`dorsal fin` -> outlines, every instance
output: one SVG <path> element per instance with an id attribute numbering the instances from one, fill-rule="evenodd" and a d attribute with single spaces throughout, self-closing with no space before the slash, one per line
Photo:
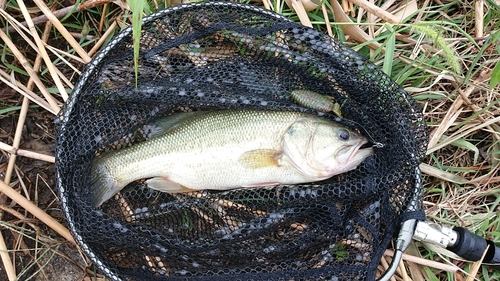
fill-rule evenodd
<path id="1" fill-rule="evenodd" d="M 162 117 L 156 120 L 148 125 L 151 131 L 149 135 L 150 138 L 154 138 L 160 136 L 164 134 L 168 131 L 173 129 L 186 120 L 192 118 L 199 115 L 207 113 L 206 111 L 195 111 L 193 112 L 178 113 L 171 115 Z"/>

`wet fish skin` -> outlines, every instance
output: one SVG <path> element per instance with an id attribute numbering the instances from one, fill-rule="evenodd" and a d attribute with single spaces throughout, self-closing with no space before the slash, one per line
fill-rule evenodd
<path id="1" fill-rule="evenodd" d="M 282 184 L 295 184 L 322 180 L 343 172 L 353 169 L 373 153 L 371 148 L 359 149 L 367 141 L 363 136 L 334 122 L 315 116 L 302 113 L 284 111 L 225 110 L 204 112 L 184 113 L 164 118 L 156 122 L 157 131 L 154 138 L 125 149 L 109 152 L 95 158 L 92 169 L 91 182 L 92 202 L 94 206 L 99 206 L 131 182 L 139 179 L 152 178 L 147 181 L 150 188 L 173 193 L 207 189 L 222 190 L 244 187 L 255 187 Z"/>

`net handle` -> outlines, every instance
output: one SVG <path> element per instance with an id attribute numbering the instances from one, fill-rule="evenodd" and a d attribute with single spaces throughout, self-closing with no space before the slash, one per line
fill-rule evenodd
<path id="1" fill-rule="evenodd" d="M 404 252 L 409 246 L 413 238 L 418 221 L 415 219 L 410 219 L 402 222 L 399 232 L 398 237 L 395 243 L 395 252 L 393 258 L 389 267 L 384 273 L 377 281 L 388 281 L 393 276 L 396 271 L 401 260 Z M 418 200 L 420 192 L 422 189 L 422 173 L 418 165 L 415 169 L 415 185 L 412 196 L 408 203 L 408 211 L 414 211 L 416 207 L 419 203 Z"/>

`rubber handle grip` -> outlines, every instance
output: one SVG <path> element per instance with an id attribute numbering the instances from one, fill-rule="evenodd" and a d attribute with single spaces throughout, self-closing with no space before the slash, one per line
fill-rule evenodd
<path id="1" fill-rule="evenodd" d="M 447 247 L 447 249 L 468 260 L 472 261 L 476 261 L 480 260 L 484 253 L 488 245 L 490 246 L 483 260 L 483 263 L 496 263 L 500 264 L 500 248 L 492 242 L 470 232 L 466 229 L 461 227 L 456 227 L 452 229 L 457 233 L 457 242 L 452 246 Z"/>

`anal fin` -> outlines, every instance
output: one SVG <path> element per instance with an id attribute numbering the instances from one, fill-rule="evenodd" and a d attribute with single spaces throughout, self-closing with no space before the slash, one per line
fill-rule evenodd
<path id="1" fill-rule="evenodd" d="M 163 192 L 172 193 L 170 194 L 177 193 L 182 193 L 191 192 L 195 190 L 183 186 L 176 182 L 172 181 L 167 178 L 163 177 L 156 177 L 150 179 L 146 181 L 148 185 L 149 188 Z"/>
<path id="2" fill-rule="evenodd" d="M 278 182 L 263 182 L 265 183 L 260 183 L 247 185 L 243 185 L 242 187 L 247 188 L 254 188 L 263 187 L 267 187 L 274 186 L 282 184 Z"/>

